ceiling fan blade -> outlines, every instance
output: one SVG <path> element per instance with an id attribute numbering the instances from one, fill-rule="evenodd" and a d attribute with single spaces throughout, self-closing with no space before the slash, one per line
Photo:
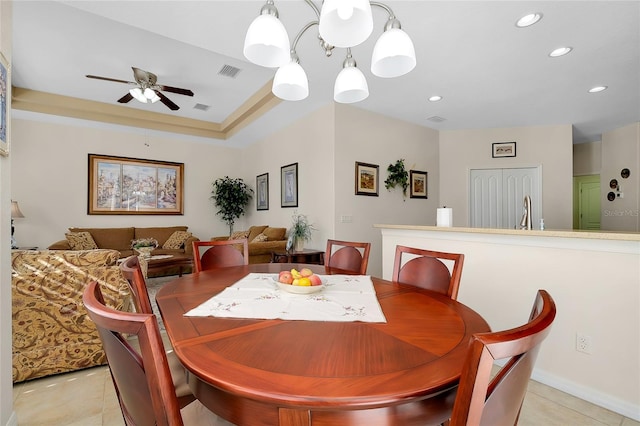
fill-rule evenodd
<path id="1" fill-rule="evenodd" d="M 128 93 L 121 98 L 117 100 L 119 101 L 116 102 L 123 103 L 127 103 L 133 99 L 133 96 L 129 93 Z"/>
<path id="2" fill-rule="evenodd" d="M 122 83 L 129 84 L 137 84 L 134 82 L 111 78 L 98 76 L 92 75 L 86 75 L 87 79 L 88 78 L 103 80 L 109 81 Z"/>
<path id="3" fill-rule="evenodd" d="M 194 96 L 194 94 L 191 90 L 162 85 L 158 85 L 158 89 L 165 91 L 179 94 L 189 96 Z"/>
<path id="4" fill-rule="evenodd" d="M 164 104 L 169 108 L 174 111 L 179 109 L 179 106 L 174 103 L 158 90 L 154 90 L 156 94 L 160 97 L 160 101 Z"/>

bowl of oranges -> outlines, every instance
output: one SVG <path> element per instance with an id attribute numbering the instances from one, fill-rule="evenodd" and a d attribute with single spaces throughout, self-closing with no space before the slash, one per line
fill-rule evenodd
<path id="1" fill-rule="evenodd" d="M 320 291 L 324 286 L 321 278 L 306 267 L 299 271 L 294 268 L 294 269 L 283 271 L 279 273 L 276 283 L 279 288 L 290 293 L 299 294 L 308 294 Z"/>

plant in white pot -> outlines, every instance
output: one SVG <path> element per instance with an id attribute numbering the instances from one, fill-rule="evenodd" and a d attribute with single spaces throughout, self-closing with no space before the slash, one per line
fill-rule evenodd
<path id="1" fill-rule="evenodd" d="M 294 213 L 292 217 L 293 226 L 291 228 L 289 234 L 289 238 L 292 239 L 293 245 L 295 251 L 302 251 L 304 248 L 304 243 L 311 240 L 311 234 L 315 229 L 313 225 L 309 223 L 308 219 L 306 215 Z"/>

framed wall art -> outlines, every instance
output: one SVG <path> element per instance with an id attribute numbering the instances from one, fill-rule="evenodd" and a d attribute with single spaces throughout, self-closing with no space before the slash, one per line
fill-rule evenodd
<path id="1" fill-rule="evenodd" d="M 410 198 L 421 198 L 426 199 L 428 198 L 427 183 L 427 172 L 424 171 L 410 170 Z"/>
<path id="2" fill-rule="evenodd" d="M 355 162 L 355 195 L 379 196 L 379 166 L 377 165 L 359 162 Z"/>
<path id="3" fill-rule="evenodd" d="M 298 207 L 298 163 L 294 163 L 292 164 L 281 167 L 281 207 Z"/>
<path id="4" fill-rule="evenodd" d="M 11 93 L 10 80 L 10 70 L 9 63 L 0 52 L 0 155 L 5 156 L 9 155 L 10 123 L 10 99 Z"/>
<path id="5" fill-rule="evenodd" d="M 516 157 L 516 142 L 504 142 L 500 143 L 492 143 L 492 158 L 509 157 Z"/>
<path id="6" fill-rule="evenodd" d="M 183 215 L 183 183 L 184 163 L 179 163 L 111 156 L 88 154 L 89 174 L 88 215 L 104 215 Z"/>
<path id="7" fill-rule="evenodd" d="M 267 173 L 256 176 L 256 189 L 257 193 L 256 204 L 258 211 L 263 210 L 269 210 L 269 177 L 268 173 Z"/>

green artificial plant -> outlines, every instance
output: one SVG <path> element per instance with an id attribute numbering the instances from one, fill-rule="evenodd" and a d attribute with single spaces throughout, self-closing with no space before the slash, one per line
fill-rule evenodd
<path id="1" fill-rule="evenodd" d="M 389 164 L 387 170 L 389 174 L 387 178 L 384 182 L 385 184 L 385 188 L 389 191 L 399 185 L 402 187 L 403 197 L 407 198 L 406 197 L 409 184 L 409 180 L 408 173 L 405 168 L 404 163 L 404 159 L 398 159 L 395 164 Z"/>
<path id="2" fill-rule="evenodd" d="M 233 231 L 233 226 L 236 219 L 245 214 L 246 209 L 253 195 L 254 190 L 247 186 L 241 178 L 232 178 L 225 176 L 214 181 L 210 199 L 211 198 L 214 202 L 217 209 L 216 214 L 221 216 L 222 220 L 229 225 L 229 236 Z"/>
<path id="3" fill-rule="evenodd" d="M 311 234 L 315 229 L 313 225 L 309 223 L 307 216 L 302 214 L 294 213 L 292 216 L 292 221 L 293 225 L 290 231 L 289 235 L 293 237 L 294 241 L 307 241 L 311 240 Z"/>

